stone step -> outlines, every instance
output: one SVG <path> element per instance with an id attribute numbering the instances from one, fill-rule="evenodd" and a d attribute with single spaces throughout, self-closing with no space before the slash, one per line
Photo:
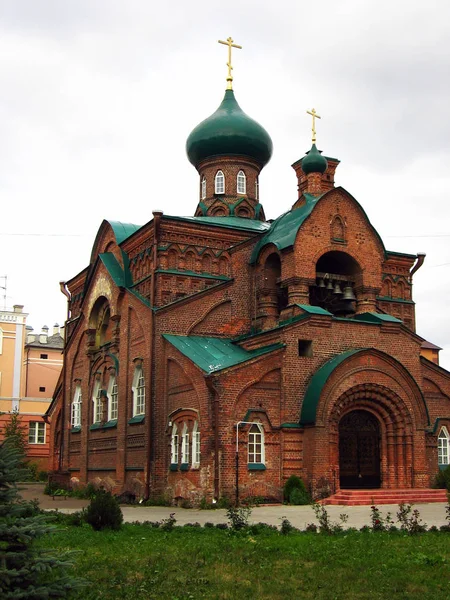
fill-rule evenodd
<path id="1" fill-rule="evenodd" d="M 414 504 L 421 503 L 448 502 L 447 490 L 433 489 L 411 488 L 413 489 L 355 490 L 342 490 L 330 497 L 324 500 L 324 504 L 335 505 L 366 505 L 397 504 L 404 502 Z"/>

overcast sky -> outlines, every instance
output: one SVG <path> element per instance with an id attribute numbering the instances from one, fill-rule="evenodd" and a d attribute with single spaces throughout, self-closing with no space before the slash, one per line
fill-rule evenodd
<path id="1" fill-rule="evenodd" d="M 450 118 L 450 2 L 446 0 L 339 0 L 315 2 L 300 0 L 256 1 L 172 0 L 166 3 L 147 0 L 0 0 L 0 189 L 2 205 L 0 228 L 0 276 L 7 275 L 7 306 L 23 303 L 35 330 L 65 320 L 66 304 L 57 282 L 73 277 L 87 265 L 96 232 L 104 218 L 142 224 L 150 220 L 154 209 L 163 209 L 166 214 L 193 215 L 198 199 L 198 175 L 185 156 L 185 141 L 191 130 L 219 106 L 225 89 L 227 49 L 216 41 L 231 36 L 244 49 L 234 51 L 234 90 L 242 109 L 268 129 L 274 144 L 273 158 L 260 177 L 260 194 L 267 218 L 276 218 L 296 201 L 296 177 L 290 165 L 310 148 L 310 117 L 304 112 L 314 106 L 323 119 L 317 123 L 318 146 L 327 155 L 341 159 L 335 180 L 360 201 L 389 250 L 428 254 L 424 265 L 413 278 L 418 334 L 443 347 L 440 363 L 450 369 L 450 205 Z"/>

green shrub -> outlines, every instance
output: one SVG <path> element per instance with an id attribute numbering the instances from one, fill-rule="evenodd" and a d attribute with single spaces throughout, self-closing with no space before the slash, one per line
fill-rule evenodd
<path id="1" fill-rule="evenodd" d="M 121 527 L 123 520 L 123 515 L 117 500 L 111 493 L 100 489 L 92 499 L 86 511 L 86 521 L 92 526 L 94 530 L 101 530 L 107 528 L 117 530 Z"/>
<path id="2" fill-rule="evenodd" d="M 311 499 L 309 494 L 301 478 L 295 475 L 291 475 L 284 485 L 283 495 L 286 502 L 297 505 L 305 505 L 310 503 Z"/>
<path id="3" fill-rule="evenodd" d="M 306 489 L 294 488 L 291 493 L 289 500 L 290 504 L 295 505 L 307 505 L 311 503 L 311 499 L 309 494 Z"/>
<path id="4" fill-rule="evenodd" d="M 436 476 L 434 484 L 434 488 L 445 489 L 450 490 L 450 464 L 444 469 L 440 470 Z"/>

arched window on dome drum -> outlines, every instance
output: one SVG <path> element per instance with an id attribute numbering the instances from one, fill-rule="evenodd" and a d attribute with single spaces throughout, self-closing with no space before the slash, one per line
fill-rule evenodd
<path id="1" fill-rule="evenodd" d="M 237 178 L 237 193 L 240 194 L 246 194 L 246 178 L 245 174 L 241 169 L 238 173 Z"/>
<path id="2" fill-rule="evenodd" d="M 259 182 L 257 178 L 255 181 L 255 199 L 258 200 L 259 198 Z"/>
<path id="3" fill-rule="evenodd" d="M 450 446 L 450 439 L 449 434 L 445 425 L 441 430 L 438 437 L 438 465 L 444 465 L 446 466 L 450 464 L 450 459 L 449 461 L 450 454 L 449 450 Z"/>
<path id="4" fill-rule="evenodd" d="M 215 180 L 215 193 L 218 194 L 224 194 L 225 192 L 225 180 L 223 172 L 220 170 L 216 173 Z"/>
<path id="5" fill-rule="evenodd" d="M 201 196 L 202 200 L 206 199 L 206 179 L 204 176 L 201 183 Z"/>

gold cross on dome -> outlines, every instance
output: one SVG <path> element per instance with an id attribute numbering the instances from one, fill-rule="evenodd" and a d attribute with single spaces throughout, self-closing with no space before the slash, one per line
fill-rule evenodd
<path id="1" fill-rule="evenodd" d="M 228 60 L 227 65 L 228 69 L 227 84 L 227 89 L 232 90 L 232 83 L 233 79 L 232 74 L 232 70 L 233 68 L 231 62 L 231 48 L 242 49 L 242 46 L 233 43 L 232 37 L 228 37 L 226 41 L 220 40 L 217 42 L 228 46 Z"/>
<path id="2" fill-rule="evenodd" d="M 315 119 L 318 118 L 322 118 L 315 112 L 317 111 L 313 108 L 311 111 L 307 110 L 306 113 L 312 116 L 312 143 L 315 144 L 316 142 L 316 138 Z"/>

